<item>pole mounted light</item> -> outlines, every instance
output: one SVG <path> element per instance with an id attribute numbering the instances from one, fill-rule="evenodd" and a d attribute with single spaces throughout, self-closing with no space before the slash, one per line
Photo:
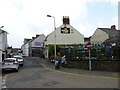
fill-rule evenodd
<path id="1" fill-rule="evenodd" d="M 1 25 L 0 30 L 2 30 L 2 32 L 0 34 L 5 33 L 3 32 L 6 32 L 1 29 L 5 27 L 3 25 L 2 27 Z"/>
<path id="2" fill-rule="evenodd" d="M 53 17 L 51 15 L 47 15 L 47 17 Z"/>
<path id="3" fill-rule="evenodd" d="M 54 21 L 54 47 L 55 59 L 56 61 L 56 28 L 55 21 L 55 17 L 50 15 L 47 15 L 47 17 L 53 17 Z"/>
<path id="4" fill-rule="evenodd" d="M 3 28 L 5 26 L 1 26 L 0 28 Z"/>

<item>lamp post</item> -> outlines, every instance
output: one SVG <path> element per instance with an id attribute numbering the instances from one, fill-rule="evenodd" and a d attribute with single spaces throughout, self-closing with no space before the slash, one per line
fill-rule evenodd
<path id="1" fill-rule="evenodd" d="M 50 15 L 47 15 L 47 17 L 53 17 L 54 21 L 54 47 L 55 59 L 56 61 L 56 30 L 55 21 L 55 17 Z"/>
<path id="2" fill-rule="evenodd" d="M 3 30 L 1 28 L 5 27 L 3 25 L 2 27 L 1 25 L 0 30 Z M 3 32 L 0 33 L 1 35 Z"/>

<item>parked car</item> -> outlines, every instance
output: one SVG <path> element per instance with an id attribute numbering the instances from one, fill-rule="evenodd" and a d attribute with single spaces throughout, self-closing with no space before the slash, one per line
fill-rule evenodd
<path id="1" fill-rule="evenodd" d="M 15 55 L 12 57 L 18 59 L 19 65 L 22 66 L 23 66 L 24 62 L 24 60 L 22 56 L 20 55 Z"/>
<path id="2" fill-rule="evenodd" d="M 2 71 L 4 71 L 15 70 L 17 73 L 19 68 L 19 63 L 17 59 L 15 58 L 7 58 L 3 60 L 2 65 Z"/>

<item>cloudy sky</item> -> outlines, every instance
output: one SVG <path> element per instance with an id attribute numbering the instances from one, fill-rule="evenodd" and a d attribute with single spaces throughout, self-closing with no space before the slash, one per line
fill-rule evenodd
<path id="1" fill-rule="evenodd" d="M 14 48 L 19 47 L 23 44 L 24 38 L 31 38 L 37 34 L 45 34 L 46 36 L 53 31 L 54 27 L 53 26 L 53 18 L 47 17 L 46 17 L 48 14 L 54 16 L 56 20 L 56 27 L 59 27 L 62 23 L 62 17 L 65 16 L 69 16 L 70 20 L 70 24 L 82 34 L 86 37 L 87 37 L 91 36 L 98 27 L 105 28 L 110 28 L 111 25 L 116 25 L 116 26 L 118 30 L 118 1 L 120 0 L 0 0 L 0 26 L 4 26 L 4 28 L 3 29 L 9 33 L 8 36 L 8 42 L 9 46 L 13 46 Z"/>

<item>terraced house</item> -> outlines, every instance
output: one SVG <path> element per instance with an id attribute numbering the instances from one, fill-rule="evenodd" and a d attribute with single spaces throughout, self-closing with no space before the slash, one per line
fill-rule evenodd
<path id="1" fill-rule="evenodd" d="M 115 43 L 119 41 L 119 39 L 120 35 L 119 37 L 120 30 L 117 30 L 115 25 L 112 25 L 111 28 L 97 28 L 93 35 L 91 37 L 91 43 L 96 44 L 106 44 Z"/>
<path id="2" fill-rule="evenodd" d="M 105 49 L 105 52 L 106 56 L 113 57 L 113 56 L 117 56 L 118 57 L 119 56 L 118 53 L 120 49 L 120 30 L 117 30 L 115 25 L 112 25 L 111 28 L 97 28 L 93 35 L 91 37 L 91 43 L 94 44 L 100 44 L 104 45 Z"/>
<path id="3" fill-rule="evenodd" d="M 26 56 L 34 56 L 32 57 L 36 56 L 43 57 L 44 55 L 43 47 L 43 43 L 45 39 L 45 35 L 43 34 L 39 35 L 36 35 L 36 37 L 32 37 L 32 39 L 24 39 L 24 43 L 21 48 L 22 48 L 23 55 Z"/>

